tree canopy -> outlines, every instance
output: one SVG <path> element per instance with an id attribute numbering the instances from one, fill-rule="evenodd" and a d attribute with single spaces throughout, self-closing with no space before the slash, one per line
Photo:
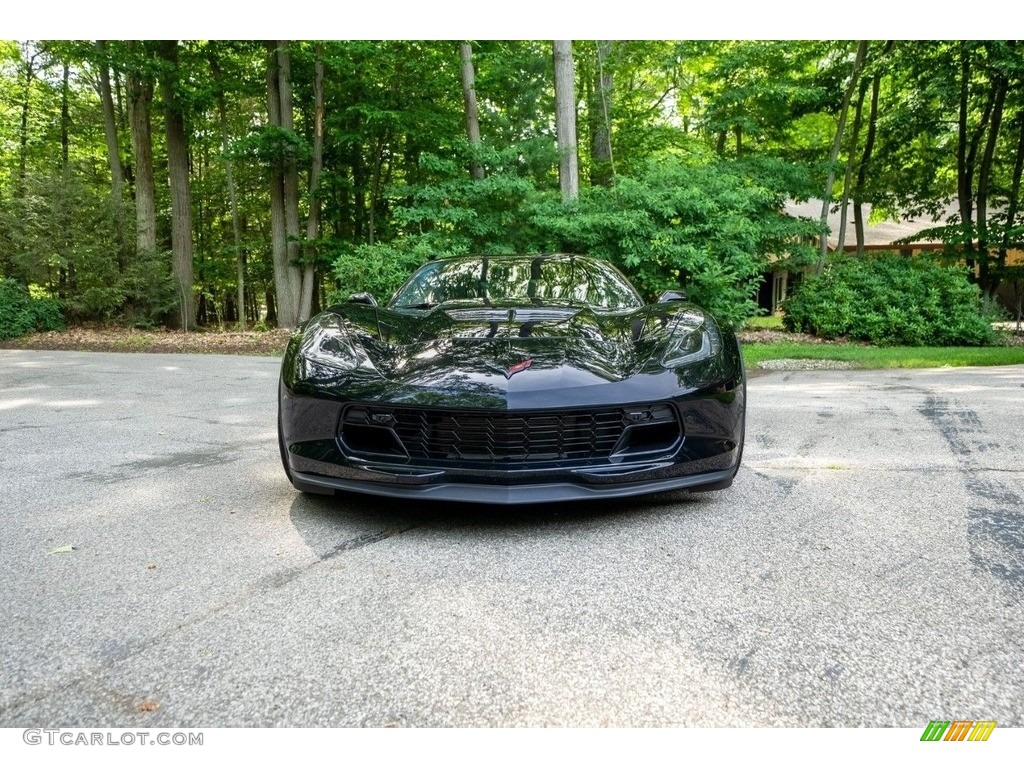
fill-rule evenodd
<path id="1" fill-rule="evenodd" d="M 649 296 L 679 286 L 729 321 L 755 313 L 754 294 L 771 259 L 811 264 L 821 222 L 789 219 L 782 212 L 785 199 L 821 198 L 852 209 L 857 226 L 846 242 L 861 243 L 864 205 L 896 215 L 956 209 L 954 220 L 933 230 L 948 244 L 947 257 L 966 260 L 983 292 L 1016 277 L 1006 255 L 1024 241 L 1019 209 L 1024 153 L 1024 58 L 1014 41 L 560 41 L 563 107 L 575 110 L 574 137 L 560 143 L 553 41 L 0 41 L 0 277 L 59 301 L 66 319 L 178 325 L 242 323 L 293 326 L 337 296 L 364 289 L 388 294 L 411 268 L 431 256 L 478 251 L 578 250 L 609 258 Z M 573 156 L 578 194 L 559 189 L 568 152 Z"/>

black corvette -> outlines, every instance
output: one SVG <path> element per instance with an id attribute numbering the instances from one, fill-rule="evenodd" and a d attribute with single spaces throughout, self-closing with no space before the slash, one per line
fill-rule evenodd
<path id="1" fill-rule="evenodd" d="M 646 305 L 632 285 L 605 260 L 575 255 L 549 254 L 526 256 L 480 256 L 439 259 L 421 266 L 384 308 L 370 294 L 357 294 L 311 319 L 292 336 L 283 359 L 279 403 L 279 444 L 285 471 L 297 490 L 319 494 L 342 490 L 397 497 L 514 504 L 625 496 L 673 489 L 714 490 L 731 486 L 742 456 L 745 415 L 745 375 L 736 335 L 677 292 L 666 292 L 657 303 Z"/>

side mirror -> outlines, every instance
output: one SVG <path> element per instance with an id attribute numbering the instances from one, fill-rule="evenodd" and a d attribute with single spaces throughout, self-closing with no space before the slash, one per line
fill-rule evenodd
<path id="1" fill-rule="evenodd" d="M 347 299 L 347 303 L 363 304 L 375 307 L 379 305 L 375 297 L 370 292 L 361 292 L 349 295 Z"/>
<path id="2" fill-rule="evenodd" d="M 658 303 L 666 303 L 676 301 L 689 301 L 686 293 L 681 290 L 666 290 L 658 297 Z"/>

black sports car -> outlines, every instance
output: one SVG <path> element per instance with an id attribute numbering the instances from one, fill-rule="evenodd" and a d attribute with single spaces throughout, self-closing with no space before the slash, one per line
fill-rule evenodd
<path id="1" fill-rule="evenodd" d="M 342 490 L 397 497 L 514 504 L 625 496 L 674 489 L 713 490 L 729 487 L 738 469 L 743 449 L 746 383 L 736 335 L 677 292 L 665 292 L 657 303 L 647 305 L 627 279 L 605 260 L 575 255 L 547 254 L 523 256 L 469 256 L 432 260 L 418 269 L 383 308 L 368 294 L 357 294 L 312 318 L 292 336 L 283 359 L 279 403 L 279 444 L 285 471 L 297 490 L 322 494 Z"/>

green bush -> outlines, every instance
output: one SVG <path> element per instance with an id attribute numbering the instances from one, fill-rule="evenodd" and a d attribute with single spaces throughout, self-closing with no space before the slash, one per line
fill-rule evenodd
<path id="1" fill-rule="evenodd" d="M 386 303 L 409 275 L 418 267 L 433 256 L 442 255 L 423 248 L 421 243 L 415 243 L 406 248 L 387 243 L 382 244 L 349 246 L 340 248 L 331 254 L 334 264 L 334 275 L 340 288 L 328 296 L 328 304 L 344 301 L 351 293 L 370 292 L 382 304 Z"/>
<path id="2" fill-rule="evenodd" d="M 771 168 L 753 168 L 736 162 L 668 155 L 642 168 L 634 177 L 618 176 L 614 187 L 584 187 L 577 201 L 565 205 L 557 191 L 542 188 L 506 157 L 490 157 L 488 177 L 477 182 L 465 172 L 466 163 L 424 155 L 421 168 L 435 177 L 428 182 L 392 189 L 398 231 L 390 241 L 339 249 L 331 257 L 342 294 L 369 289 L 383 299 L 391 294 L 413 267 L 433 256 L 481 253 L 575 252 L 605 258 L 617 265 L 650 301 L 665 289 L 684 288 L 692 299 L 726 323 L 737 324 L 758 311 L 754 298 L 771 255 L 796 255 L 809 224 L 780 213 L 787 180 L 778 178 Z"/>
<path id="3" fill-rule="evenodd" d="M 886 254 L 870 259 L 841 258 L 832 262 L 819 275 L 808 275 L 785 304 L 785 328 L 829 338 L 844 336 L 881 345 L 932 346 L 981 346 L 995 341 L 991 324 L 983 312 L 977 287 L 969 282 L 964 269 L 940 265 L 923 258 L 911 259 L 894 254 Z"/>
<path id="4" fill-rule="evenodd" d="M 608 258 L 623 270 L 649 300 L 667 289 L 683 288 L 692 300 L 724 322 L 735 326 L 757 312 L 756 292 L 769 265 L 769 254 L 781 255 L 798 250 L 800 236 L 807 233 L 808 224 L 780 213 L 784 195 L 769 179 L 759 178 L 737 163 L 719 161 L 712 164 L 692 163 L 670 155 L 649 166 L 635 178 L 620 177 L 612 188 L 594 187 L 581 190 L 579 201 L 570 209 L 555 198 L 534 206 L 532 213 L 536 228 L 546 237 L 546 248 L 579 252 Z"/>
<path id="5" fill-rule="evenodd" d="M 32 332 L 62 329 L 64 325 L 58 300 L 50 298 L 33 298 L 25 287 L 13 279 L 2 279 L 0 283 L 0 340 L 15 338 Z"/>

